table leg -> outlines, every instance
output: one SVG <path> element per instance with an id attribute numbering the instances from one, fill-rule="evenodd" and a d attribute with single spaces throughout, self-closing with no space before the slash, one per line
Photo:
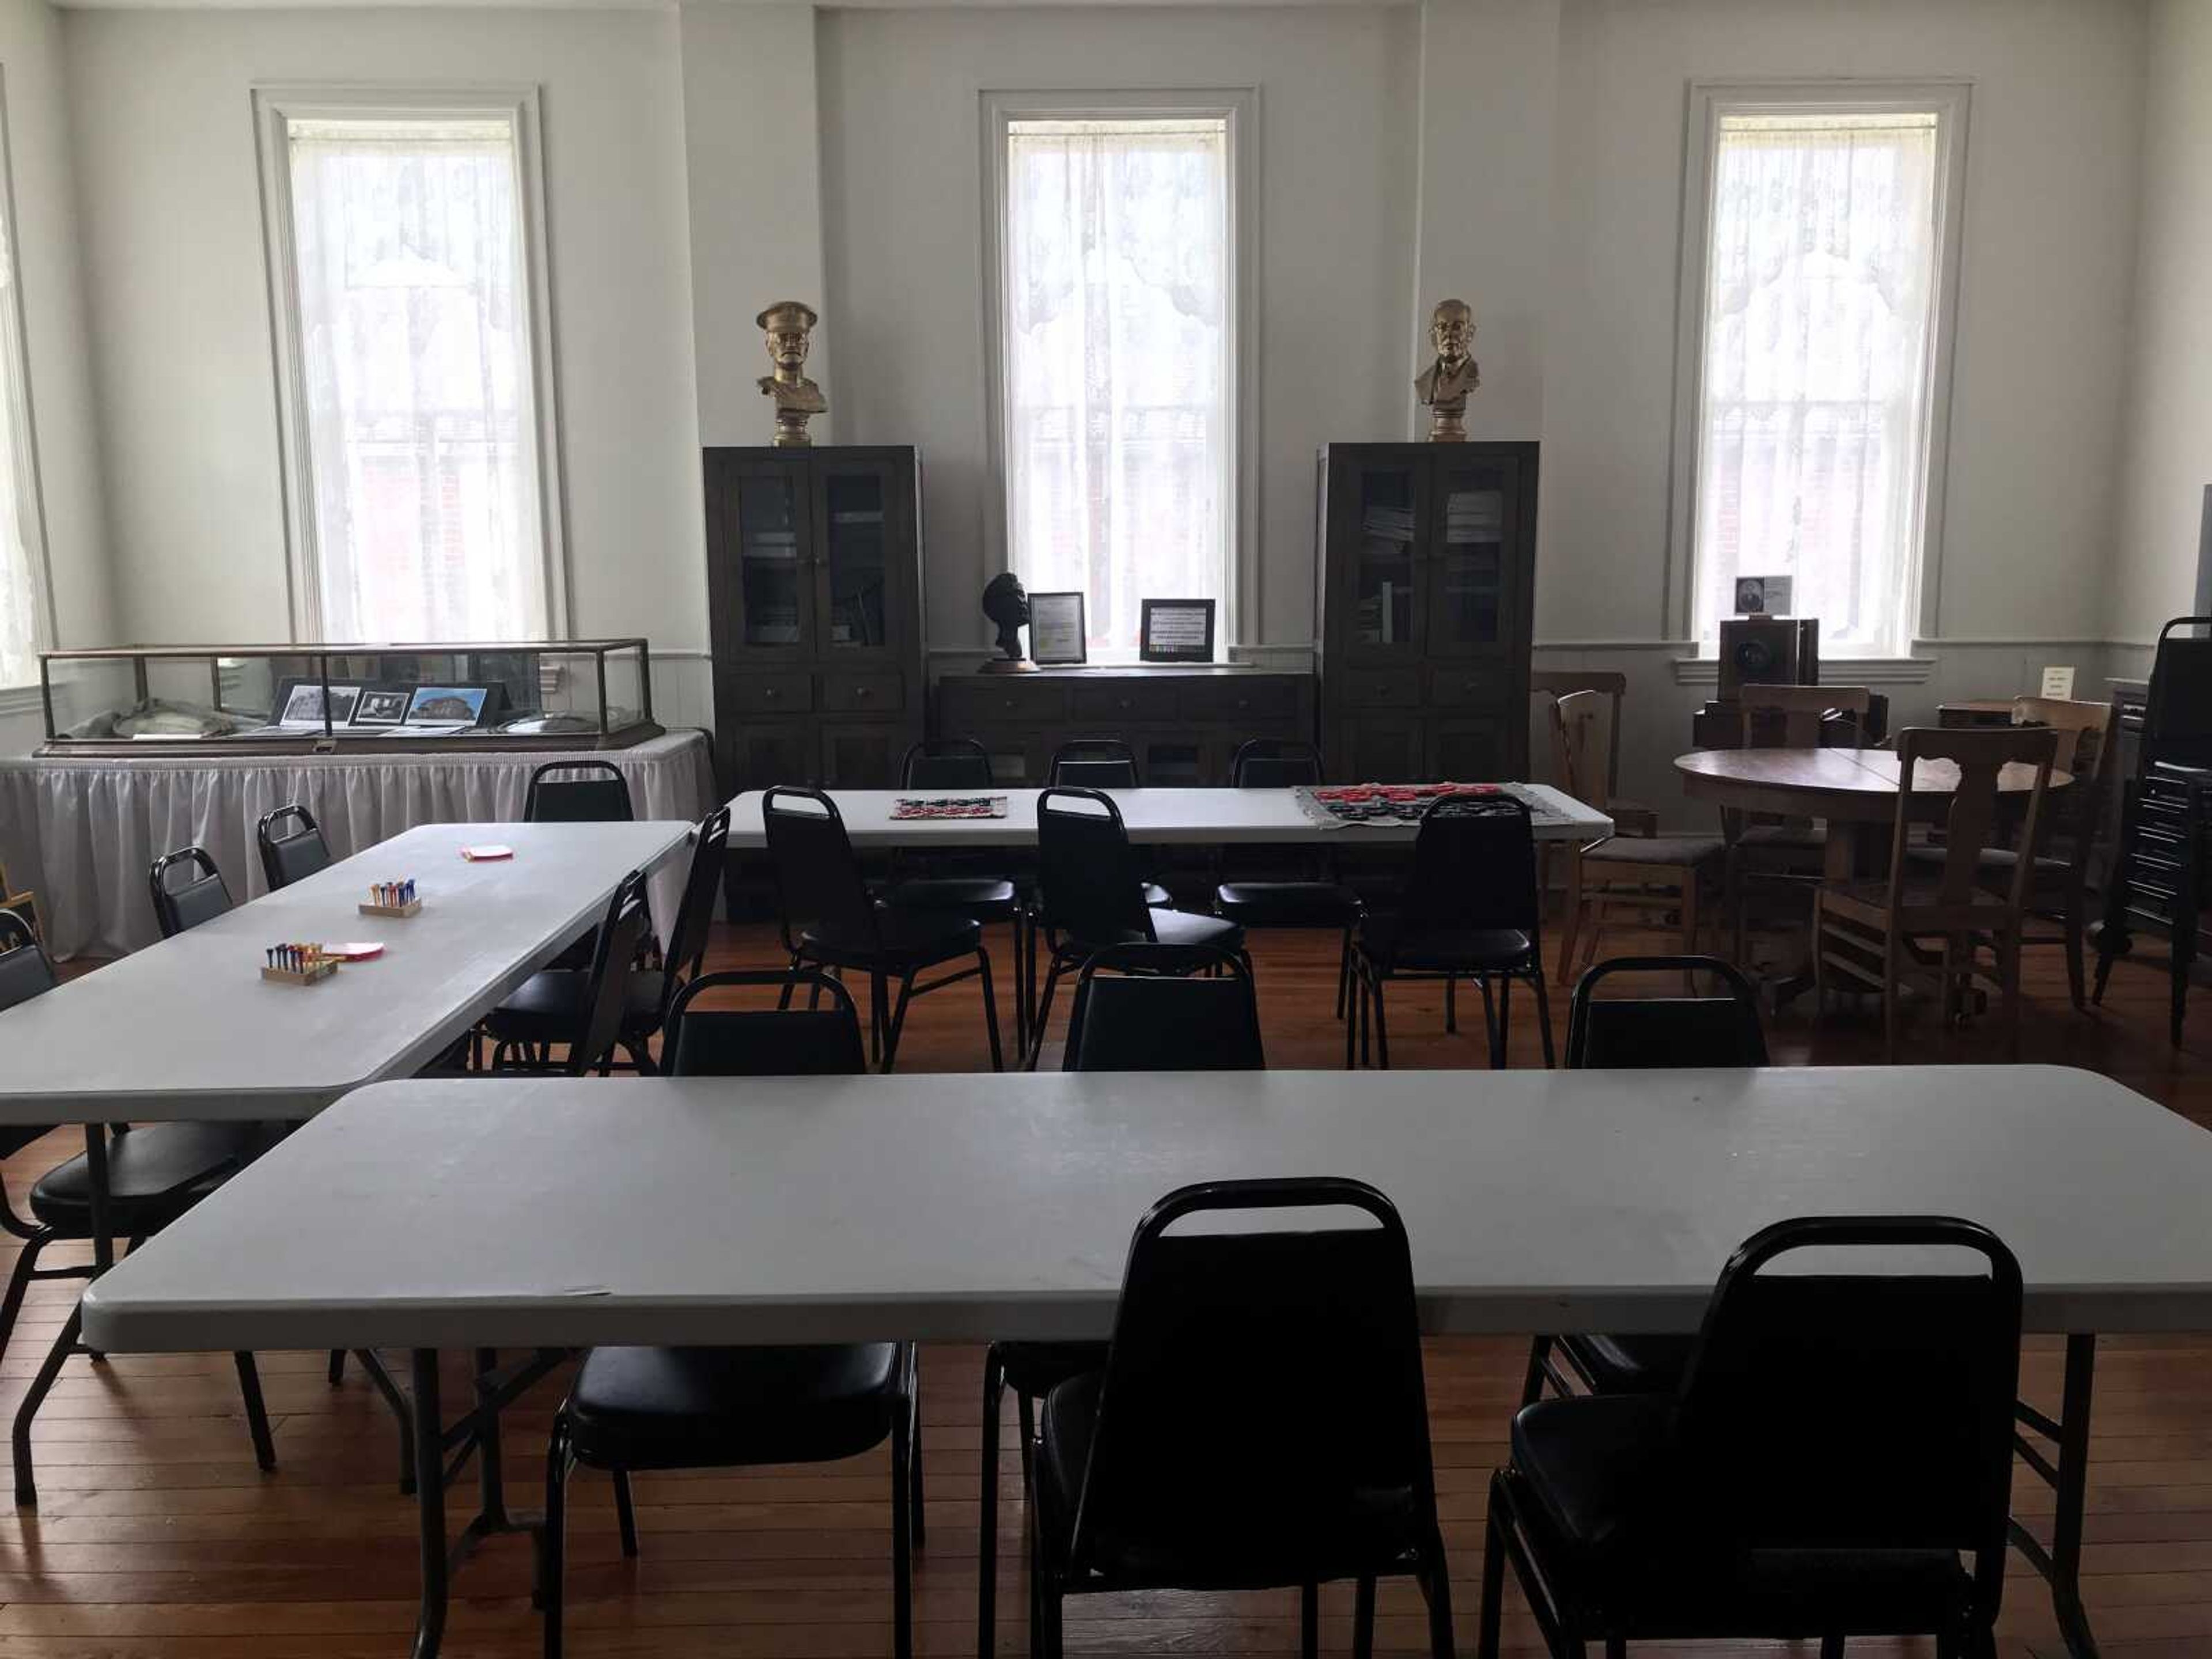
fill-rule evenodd
<path id="1" fill-rule="evenodd" d="M 447 1613 L 449 1560 L 444 1501 L 443 1431 L 440 1414 L 437 1350 L 418 1348 L 411 1356 L 411 1388 L 416 1485 L 420 1534 L 420 1595 L 418 1621 L 411 1652 L 412 1659 L 434 1659 L 440 1650 Z"/>
<path id="2" fill-rule="evenodd" d="M 2055 1445 L 2055 1463 L 2016 1431 L 2014 1443 L 2023 1462 L 2055 1489 L 2056 1499 L 2051 1544 L 2048 1549 L 2016 1518 L 2010 1524 L 2014 1546 L 2050 1585 L 2054 1611 L 2070 1659 L 2098 1659 L 2099 1650 L 2081 1603 L 2079 1582 L 2096 1340 L 2094 1334 L 2071 1334 L 2067 1338 L 2061 1415 L 2056 1422 L 2023 1404 L 2016 1409 L 2020 1422 Z"/>

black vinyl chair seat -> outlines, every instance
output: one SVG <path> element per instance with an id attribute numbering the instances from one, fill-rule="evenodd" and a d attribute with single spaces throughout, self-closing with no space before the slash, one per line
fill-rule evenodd
<path id="1" fill-rule="evenodd" d="M 1505 969 L 1526 963 L 1534 947 L 1530 933 L 1513 928 L 1481 928 L 1445 931 L 1410 927 L 1401 915 L 1369 917 L 1358 932 L 1358 944 L 1369 957 L 1389 969 L 1448 971 L 1451 969 Z"/>
<path id="2" fill-rule="evenodd" d="M 262 1131 L 252 1123 L 179 1122 L 149 1125 L 115 1137 L 109 1148 L 109 1224 L 114 1234 L 130 1237 L 156 1231 L 248 1163 L 262 1145 Z M 45 1174 L 33 1184 L 28 1204 L 33 1217 L 60 1236 L 75 1239 L 90 1237 L 91 1193 L 88 1160 L 80 1154 Z"/>
<path id="3" fill-rule="evenodd" d="M 533 975 L 486 1018 L 485 1030 L 494 1041 L 532 1043 L 567 1042 L 587 1012 L 593 994 L 592 975 L 586 969 L 550 969 Z M 664 1000 L 665 975 L 659 970 L 638 970 L 629 975 L 625 990 L 624 1035 L 648 1036 L 659 1022 Z"/>
<path id="4" fill-rule="evenodd" d="M 898 1344 L 878 1343 L 781 1347 L 711 1348 L 617 1347 L 592 1349 L 579 1370 L 566 1409 L 572 1447 L 587 1464 L 639 1470 L 832 1461 L 864 1453 L 890 1436 L 895 1414 L 903 1410 L 903 1361 Z"/>
<path id="5" fill-rule="evenodd" d="M 1676 1473 L 1670 1450 L 1679 1404 L 1674 1395 L 1624 1393 L 1542 1401 L 1520 1409 L 1510 1426 L 1510 1446 L 1515 1467 L 1528 1478 L 1538 1510 L 1560 1542 L 1582 1556 L 1623 1559 L 1663 1547 L 1672 1522 L 1665 1496 L 1670 1490 L 1667 1477 Z"/>
<path id="6" fill-rule="evenodd" d="M 1595 1391 L 1610 1395 L 1646 1395 L 1671 1393 L 1678 1385 L 1695 1346 L 1692 1336 L 1669 1334 L 1614 1335 L 1600 1334 L 1565 1335 L 1556 1339 Z"/>
<path id="7" fill-rule="evenodd" d="M 950 910 L 970 915 L 984 920 L 1001 921 L 1012 918 L 1018 904 L 1018 893 L 1012 880 L 987 876 L 919 877 L 896 883 L 883 893 L 883 902 L 893 908 L 915 911 Z"/>
<path id="8" fill-rule="evenodd" d="M 1616 835 L 1583 855 L 1592 861 L 1620 865 L 1656 865 L 1680 866 L 1724 857 L 1729 843 L 1717 836 L 1641 836 Z"/>
<path id="9" fill-rule="evenodd" d="M 921 969 L 976 952 L 981 947 L 981 926 L 974 917 L 956 914 L 880 908 L 873 931 L 865 937 L 830 924 L 817 924 L 799 930 L 799 945 L 807 958 L 832 966 L 849 968 Z"/>
<path id="10" fill-rule="evenodd" d="M 1340 927 L 1352 925 L 1360 916 L 1360 901 L 1352 890 L 1334 882 L 1285 880 L 1222 883 L 1216 890 L 1216 904 L 1220 915 L 1243 927 Z"/>
<path id="11" fill-rule="evenodd" d="M 1106 1342 L 1047 1342 L 1023 1341 L 994 1344 L 994 1352 L 1003 1365 L 1005 1385 L 1023 1395 L 1040 1400 L 1061 1384 L 1103 1369 L 1109 1347 Z"/>

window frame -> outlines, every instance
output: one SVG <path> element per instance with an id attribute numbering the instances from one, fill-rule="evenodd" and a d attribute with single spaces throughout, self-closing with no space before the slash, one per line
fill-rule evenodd
<path id="1" fill-rule="evenodd" d="M 1220 119 L 1226 123 L 1229 233 L 1225 329 L 1233 358 L 1227 380 L 1232 475 L 1227 493 L 1221 595 L 1223 660 L 1246 642 L 1261 615 L 1261 561 L 1256 545 L 1259 524 L 1260 385 L 1256 331 L 1260 314 L 1260 89 L 1245 87 L 1133 89 L 984 90 L 980 94 L 981 219 L 983 230 L 981 336 L 985 366 L 987 486 L 990 493 L 984 519 L 986 577 L 1012 569 L 1005 424 L 1008 403 L 1003 319 L 1006 272 L 1008 128 L 1016 120 Z M 1119 652 L 1091 660 L 1121 665 Z"/>
<path id="2" fill-rule="evenodd" d="M 11 119 L 5 66 L 0 66 L 0 214 L 3 214 L 8 298 L 0 304 L 0 328 L 5 328 L 17 371 L 0 389 L 17 476 L 15 482 L 33 599 L 31 645 L 33 654 L 56 648 L 58 630 L 36 420 L 24 293 L 21 228 L 14 176 Z M 41 682 L 34 661 L 31 678 L 19 683 L 0 682 L 0 714 L 40 708 Z"/>
<path id="3" fill-rule="evenodd" d="M 325 639 L 321 593 L 321 558 L 314 507 L 289 140 L 292 119 L 455 118 L 507 121 L 514 133 L 517 168 L 518 220 L 523 240 L 525 301 L 529 309 L 527 379 L 536 433 L 535 477 L 547 639 L 568 635 L 571 604 L 551 283 L 547 246 L 539 90 L 536 86 L 292 84 L 255 84 L 251 91 L 261 193 L 261 213 L 276 381 L 289 613 L 295 641 L 330 642 Z"/>
<path id="4" fill-rule="evenodd" d="M 1937 117 L 1934 215 L 1936 277 L 1923 387 L 1925 434 L 1917 501 L 1918 546 L 1909 549 L 1894 650 L 1866 661 L 1905 662 L 1917 641 L 1939 636 L 1942 539 L 1960 270 L 1963 257 L 1969 121 L 1973 81 L 1965 77 L 1911 78 L 1817 77 L 1774 80 L 1695 79 L 1687 84 L 1674 405 L 1670 448 L 1669 519 L 1662 625 L 1694 652 L 1690 662 L 1711 663 L 1695 610 L 1698 588 L 1698 501 L 1708 309 L 1707 282 L 1720 124 L 1726 115 L 1932 112 Z"/>

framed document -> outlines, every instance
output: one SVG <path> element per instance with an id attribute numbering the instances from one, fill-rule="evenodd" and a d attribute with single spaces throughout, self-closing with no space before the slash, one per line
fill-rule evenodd
<path id="1" fill-rule="evenodd" d="M 1030 659 L 1040 665 L 1083 665 L 1087 661 L 1085 596 L 1081 592 L 1035 592 L 1030 595 Z"/>
<path id="2" fill-rule="evenodd" d="M 1214 659 L 1215 601 L 1212 599 L 1147 599 L 1141 601 L 1139 659 L 1146 662 L 1179 663 L 1211 663 Z"/>

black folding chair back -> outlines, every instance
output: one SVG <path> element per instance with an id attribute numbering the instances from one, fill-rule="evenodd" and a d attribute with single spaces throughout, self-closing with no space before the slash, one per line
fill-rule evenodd
<path id="1" fill-rule="evenodd" d="M 204 848 L 191 846 L 157 858 L 149 870 L 149 891 L 161 936 L 167 939 L 225 913 L 232 908 L 232 901 L 215 861 Z"/>
<path id="2" fill-rule="evenodd" d="M 1426 934 L 1505 929 L 1533 933 L 1540 921 L 1540 897 L 1529 810 L 1519 799 L 1502 793 L 1493 795 L 1440 797 L 1426 808 L 1417 832 L 1409 877 L 1401 905 L 1409 939 Z"/>
<path id="3" fill-rule="evenodd" d="M 1135 753 L 1129 744 L 1117 738 L 1076 739 L 1058 746 L 1049 762 L 1047 785 L 1096 789 L 1136 788 L 1141 785 Z"/>
<path id="4" fill-rule="evenodd" d="M 840 981 L 818 971 L 745 970 L 702 975 L 688 982 L 675 1000 L 665 1042 L 665 1069 L 672 1075 L 749 1076 L 857 1075 L 867 1070 L 857 1010 L 850 994 Z M 692 1007 L 702 994 L 748 988 L 774 989 L 781 999 L 794 988 L 807 990 L 810 1003 L 827 995 L 829 1007 L 733 1010 Z"/>
<path id="5" fill-rule="evenodd" d="M 667 998 L 672 999 L 684 980 L 698 974 L 709 939 L 717 897 L 726 870 L 731 813 L 726 804 L 704 819 L 696 831 L 684 888 L 662 961 Z"/>
<path id="6" fill-rule="evenodd" d="M 14 912 L 0 911 L 0 1012 L 4 1012 L 52 988 L 58 981 L 53 967 L 27 922 Z"/>
<path id="7" fill-rule="evenodd" d="M 550 763 L 536 769 L 529 778 L 523 817 L 529 823 L 626 822 L 635 817 L 629 786 L 620 769 L 609 761 L 588 760 Z"/>
<path id="8" fill-rule="evenodd" d="M 1072 1072 L 1157 1072 L 1265 1069 L 1264 1052 L 1254 988 L 1241 957 L 1211 947 L 1153 945 L 1115 945 L 1092 954 L 1080 972 L 1072 1010 L 1062 1069 Z M 1192 977 L 1201 970 L 1219 977 Z"/>
<path id="9" fill-rule="evenodd" d="M 2162 763 L 2198 767 L 2212 766 L 2212 617 L 2185 617 L 2170 620 L 2160 631 L 2147 696 L 2140 751 L 2143 765 Z"/>
<path id="10" fill-rule="evenodd" d="M 794 786 L 775 786 L 764 792 L 762 806 L 765 837 L 776 885 L 784 945 L 795 953 L 799 933 L 810 927 L 855 941 L 873 940 L 877 935 L 876 909 L 836 805 L 824 791 Z"/>
<path id="11" fill-rule="evenodd" d="M 1231 759 L 1231 784 L 1238 787 L 1285 787 L 1320 785 L 1323 778 L 1319 752 L 1311 744 L 1279 739 L 1255 738 L 1241 744 Z"/>
<path id="12" fill-rule="evenodd" d="M 278 807 L 262 816 L 257 823 L 257 844 L 265 878 L 271 890 L 283 888 L 327 866 L 331 860 L 328 847 L 313 817 L 304 805 L 295 803 Z"/>
<path id="13" fill-rule="evenodd" d="M 1169 1194 L 1140 1222 L 1129 1252 L 1106 1368 L 1096 1384 L 1064 1384 L 1047 1402 L 1048 1456 L 1085 1388 L 1095 1389 L 1095 1415 L 1064 1563 L 1068 1572 L 1127 1579 L 1133 1562 L 1159 1567 L 1161 1582 L 1206 1589 L 1296 1584 L 1401 1570 L 1407 1553 L 1434 1547 L 1436 1500 L 1407 1236 L 1395 1208 L 1379 1191 L 1353 1180 L 1313 1177 L 1204 1183 Z M 1287 1211 L 1304 1212 L 1267 1231 L 1177 1231 L 1191 1218 Z M 1334 1225 L 1315 1226 L 1315 1210 L 1335 1210 Z M 1225 1397 L 1237 1401 L 1233 1413 L 1211 1408 Z"/>
<path id="14" fill-rule="evenodd" d="M 906 753 L 901 768 L 902 788 L 911 789 L 988 790 L 994 783 L 988 754 L 981 743 L 970 738 L 943 738 L 913 745 Z"/>
<path id="15" fill-rule="evenodd" d="M 1036 803 L 1039 892 L 1042 921 L 1053 932 L 1095 945 L 1154 939 L 1155 935 L 1144 895 L 1144 878 L 1128 840 L 1118 805 L 1099 789 L 1054 785 L 1041 792 Z"/>
<path id="16" fill-rule="evenodd" d="M 1579 981 L 1572 995 L 1565 1064 L 1570 1068 L 1626 1069 L 1765 1066 L 1769 1060 L 1754 989 L 1735 967 L 1718 958 L 1695 955 L 1614 958 L 1594 965 Z M 1725 986 L 1728 994 L 1711 997 L 1600 998 L 1596 989 L 1609 975 L 1635 972 L 1711 974 Z"/>
<path id="17" fill-rule="evenodd" d="M 617 886 L 596 938 L 590 975 L 590 993 L 583 1024 L 570 1045 L 566 1066 L 570 1076 L 583 1076 L 596 1069 L 605 1073 L 623 1032 L 631 974 L 648 925 L 645 872 L 631 871 Z"/>

